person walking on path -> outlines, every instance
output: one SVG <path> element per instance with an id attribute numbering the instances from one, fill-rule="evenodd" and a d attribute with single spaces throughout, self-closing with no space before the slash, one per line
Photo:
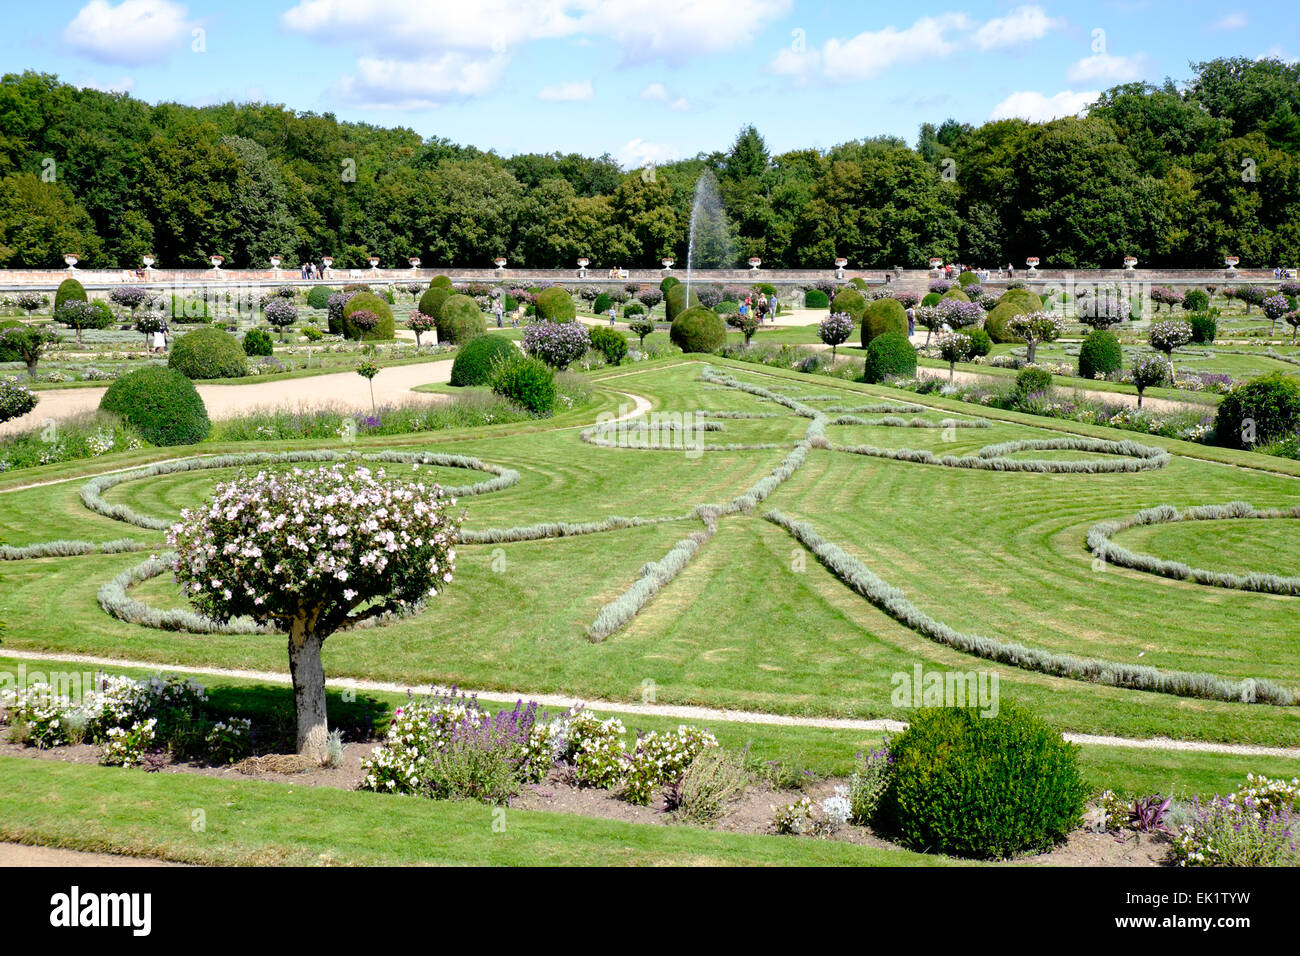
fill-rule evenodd
<path id="1" fill-rule="evenodd" d="M 613 305 L 611 305 L 608 312 L 609 318 L 609 324 L 611 328 L 615 325 L 616 313 L 616 307 Z"/>

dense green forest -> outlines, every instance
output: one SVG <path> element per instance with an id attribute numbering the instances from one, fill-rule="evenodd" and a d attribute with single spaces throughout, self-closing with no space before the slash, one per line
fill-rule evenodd
<path id="1" fill-rule="evenodd" d="M 87 267 L 135 267 L 144 253 L 155 254 L 161 267 L 202 266 L 217 252 L 232 266 L 265 266 L 268 255 L 281 253 L 289 263 L 331 253 L 342 266 L 360 266 L 368 253 L 395 267 L 416 254 L 428 264 L 484 266 L 497 254 L 528 267 L 570 267 L 580 254 L 600 265 L 651 266 L 666 254 L 684 260 L 693 184 L 705 168 L 714 171 L 732 228 L 737 263 L 757 254 L 770 267 L 828 267 L 835 256 L 846 256 L 854 268 L 920 266 L 932 254 L 986 266 L 1039 254 L 1050 267 L 1117 267 L 1123 254 L 1139 255 L 1143 266 L 1214 266 L 1229 252 L 1251 268 L 1295 263 L 1300 252 L 1300 66 L 1273 60 L 1224 59 L 1194 65 L 1186 84 L 1115 86 L 1083 117 L 1038 124 L 1015 120 L 921 125 L 916 148 L 887 136 L 772 155 L 754 128 L 742 129 L 731 148 L 647 170 L 624 171 L 609 155 L 530 154 L 505 157 L 438 138 L 264 104 L 191 107 L 78 88 L 47 74 L 6 74 L 0 82 L 0 267 L 54 267 L 64 252 L 78 252 Z"/>

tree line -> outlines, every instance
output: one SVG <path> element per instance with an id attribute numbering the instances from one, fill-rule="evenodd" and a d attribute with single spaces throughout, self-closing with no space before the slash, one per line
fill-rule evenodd
<path id="1" fill-rule="evenodd" d="M 526 154 L 506 157 L 436 137 L 258 103 L 193 107 L 74 87 L 47 73 L 6 74 L 0 81 L 0 268 L 59 268 L 64 252 L 78 253 L 87 267 L 135 268 L 147 252 L 164 268 L 205 266 L 218 253 L 233 267 L 266 267 L 269 255 L 282 255 L 288 265 L 330 254 L 341 267 L 360 267 L 371 254 L 393 267 L 416 255 L 429 265 L 485 266 L 497 255 L 526 267 L 572 267 L 580 255 L 600 266 L 649 266 L 668 256 L 684 262 L 694 186 L 706 170 L 716 176 L 737 266 L 754 255 L 773 268 L 828 267 L 840 255 L 854 268 L 916 267 L 932 256 L 987 266 L 1041 255 L 1045 266 L 1072 268 L 1118 267 L 1122 255 L 1136 255 L 1144 266 L 1213 267 L 1232 253 L 1247 267 L 1295 266 L 1300 248 L 1300 66 L 1275 60 L 1220 59 L 1192 65 L 1193 77 L 1183 84 L 1127 84 L 1108 89 L 1085 116 L 1038 124 L 1020 120 L 920 125 L 916 146 L 887 135 L 773 155 L 754 126 L 741 129 L 730 149 L 645 169 L 623 170 L 610 155 Z"/>

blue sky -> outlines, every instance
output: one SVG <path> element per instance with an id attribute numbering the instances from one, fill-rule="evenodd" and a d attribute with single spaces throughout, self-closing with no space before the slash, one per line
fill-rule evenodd
<path id="1" fill-rule="evenodd" d="M 755 123 L 775 152 L 888 133 L 914 141 L 919 123 L 952 117 L 974 123 L 1009 114 L 1041 119 L 1082 110 L 1096 91 L 1126 80 L 1186 79 L 1189 62 L 1223 56 L 1300 56 L 1294 5 L 1270 1 L 1237 6 L 1201 0 L 1080 3 L 955 1 L 937 4 L 833 3 L 822 0 L 433 0 L 299 0 L 61 2 L 8 4 L 0 51 L 2 69 L 50 71 L 75 84 L 127 91 L 149 101 L 172 100 L 193 104 L 258 100 L 385 125 L 397 125 L 504 153 L 554 150 L 612 154 L 629 167 L 727 147 L 742 124 Z"/>

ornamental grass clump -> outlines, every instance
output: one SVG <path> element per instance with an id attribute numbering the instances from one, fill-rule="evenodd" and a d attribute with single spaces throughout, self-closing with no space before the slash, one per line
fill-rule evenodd
<path id="1" fill-rule="evenodd" d="M 321 646 L 332 633 L 384 615 L 412 610 L 452 583 L 460 516 L 454 512 L 456 498 L 446 498 L 438 484 L 391 481 L 381 469 L 336 466 L 286 473 L 261 472 L 217 485 L 210 500 L 198 509 L 186 509 L 168 531 L 167 544 L 177 552 L 173 570 L 188 599 L 199 611 L 218 622 L 244 616 L 288 634 L 289 660 L 294 689 L 298 752 L 319 759 L 328 733 Z"/>

